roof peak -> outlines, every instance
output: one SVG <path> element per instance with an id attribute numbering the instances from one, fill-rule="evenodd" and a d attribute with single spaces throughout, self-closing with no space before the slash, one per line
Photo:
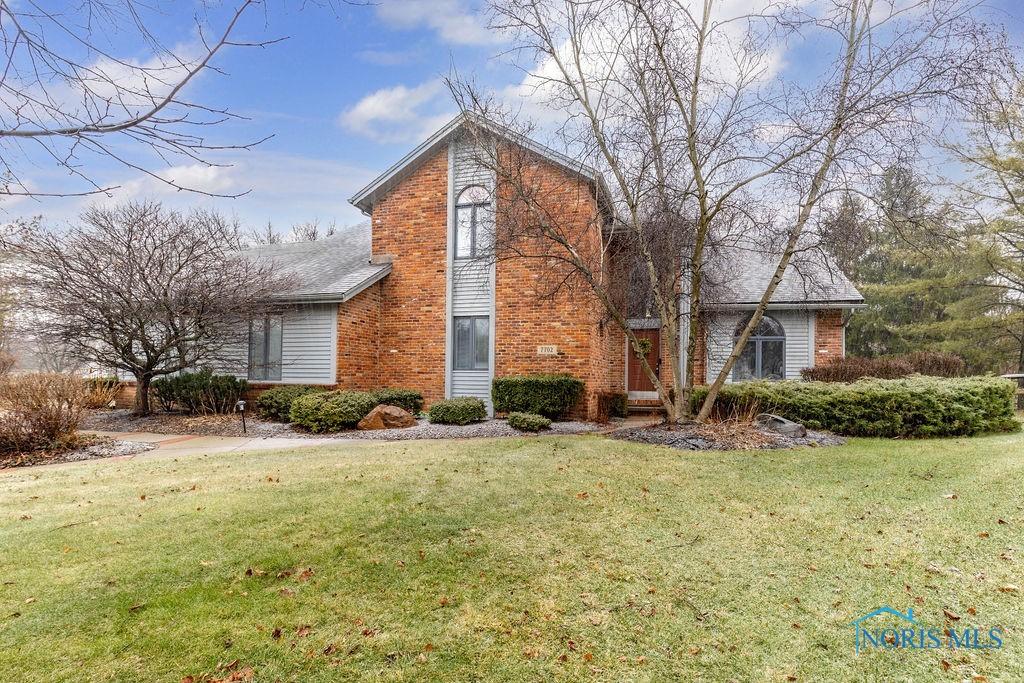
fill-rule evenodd
<path id="1" fill-rule="evenodd" d="M 591 167 L 488 118 L 474 112 L 462 111 L 349 199 L 350 203 L 368 215 L 379 198 L 385 194 L 415 166 L 428 155 L 446 144 L 453 135 L 467 124 L 478 126 L 491 134 L 502 138 L 536 153 L 553 163 L 592 182 L 599 187 L 600 191 L 606 193 L 605 181 L 599 172 Z"/>

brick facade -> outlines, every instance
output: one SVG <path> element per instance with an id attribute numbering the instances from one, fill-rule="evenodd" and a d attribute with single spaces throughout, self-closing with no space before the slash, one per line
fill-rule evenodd
<path id="1" fill-rule="evenodd" d="M 379 362 L 379 342 L 382 282 L 373 285 L 346 302 L 339 305 L 337 319 L 337 368 L 336 379 L 338 388 L 360 390 L 367 390 L 380 387 Z"/>
<path id="2" fill-rule="evenodd" d="M 495 308 L 495 377 L 535 373 L 564 372 L 584 380 L 587 386 L 583 401 L 573 410 L 573 416 L 590 419 L 597 417 L 599 393 L 623 390 L 623 336 L 613 323 L 605 321 L 605 311 L 588 286 L 573 281 L 568 271 L 551 261 L 534 258 L 500 260 L 496 267 Z M 552 203 L 547 209 L 558 224 L 578 235 L 577 247 L 584 253 L 600 254 L 601 227 L 596 200 L 591 189 L 580 179 L 544 162 L 530 166 L 528 183 Z M 544 246 L 519 243 L 516 248 L 520 253 L 535 254 Z M 557 346 L 557 355 L 538 355 L 538 345 Z M 571 285 L 561 288 L 552 296 L 556 283 L 562 283 L 568 274 Z"/>
<path id="3" fill-rule="evenodd" d="M 445 375 L 448 157 L 446 149 L 441 149 L 417 167 L 374 206 L 372 214 L 372 253 L 375 258 L 391 258 L 393 271 L 382 281 L 380 299 L 378 376 L 382 385 L 415 389 L 422 392 L 427 404 L 445 397 Z"/>
<path id="4" fill-rule="evenodd" d="M 839 309 L 823 309 L 816 312 L 815 326 L 814 355 L 816 365 L 822 365 L 845 356 L 845 349 L 843 311 Z"/>

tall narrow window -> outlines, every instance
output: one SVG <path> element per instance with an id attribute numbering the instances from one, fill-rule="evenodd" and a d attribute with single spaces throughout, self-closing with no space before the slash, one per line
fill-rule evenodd
<path id="1" fill-rule="evenodd" d="M 733 368 L 733 381 L 741 381 L 755 379 L 781 380 L 785 378 L 785 334 L 783 326 L 776 320 L 765 315 L 758 324 L 749 338 Z M 734 339 L 738 338 L 750 320 L 750 315 L 737 326 Z"/>
<path id="2" fill-rule="evenodd" d="M 456 232 L 455 237 L 455 258 L 460 259 L 477 258 L 486 254 L 490 247 L 490 218 L 491 210 L 489 193 L 484 187 L 478 185 L 465 188 L 458 196 L 455 209 Z"/>
<path id="3" fill-rule="evenodd" d="M 281 381 L 283 322 L 282 316 L 272 315 L 256 319 L 250 322 L 249 339 L 249 365 L 248 376 L 250 380 Z"/>
<path id="4" fill-rule="evenodd" d="M 454 370 L 487 370 L 489 366 L 489 316 L 472 316 L 470 317 L 455 317 L 453 321 L 454 333 Z"/>

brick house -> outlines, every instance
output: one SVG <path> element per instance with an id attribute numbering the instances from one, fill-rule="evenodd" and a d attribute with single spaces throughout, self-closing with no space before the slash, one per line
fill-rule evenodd
<path id="1" fill-rule="evenodd" d="M 294 290 L 282 293 L 280 313 L 251 323 L 247 376 L 255 386 L 302 382 L 361 390 L 390 385 L 420 390 L 428 403 L 447 397 L 476 396 L 489 402 L 491 379 L 506 375 L 539 372 L 566 372 L 584 380 L 588 389 L 576 415 L 594 418 L 600 393 L 626 391 L 636 403 L 655 398 L 650 382 L 639 371 L 637 360 L 627 351 L 624 336 L 593 296 L 576 290 L 540 300 L 530 294 L 538 276 L 536 262 L 529 259 L 498 260 L 478 258 L 487 245 L 489 207 L 502 190 L 474 152 L 478 139 L 467 135 L 462 115 L 449 123 L 350 199 L 371 221 L 323 242 L 263 246 L 254 253 L 275 260 L 297 282 Z M 799 378 L 799 369 L 844 355 L 844 327 L 850 311 L 864 303 L 856 289 L 835 269 L 821 267 L 817 285 L 808 289 L 805 267 L 802 277 L 788 274 L 732 377 Z M 694 379 L 701 384 L 722 366 L 737 328 L 757 300 L 771 272 L 771 264 L 744 256 L 726 291 L 710 304 L 714 311 L 702 325 Z M 492 128 L 496 140 L 528 148 L 536 161 L 531 172 L 549 185 L 563 215 L 580 218 L 580 241 L 601 239 L 586 222 L 601 213 L 602 178 L 595 172 L 537 143 L 520 138 L 511 143 L 500 129 Z M 636 318 L 630 323 L 653 342 L 649 361 L 656 367 L 668 353 L 684 353 L 661 344 L 658 319 Z"/>

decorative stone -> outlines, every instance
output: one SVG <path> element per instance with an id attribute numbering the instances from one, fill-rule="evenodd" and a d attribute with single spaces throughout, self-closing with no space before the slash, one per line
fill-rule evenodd
<path id="1" fill-rule="evenodd" d="M 378 405 L 356 425 L 359 430 L 373 430 L 411 427 L 416 425 L 417 421 L 410 413 L 399 407 L 387 405 Z"/>
<path id="2" fill-rule="evenodd" d="M 754 419 L 755 424 L 765 429 L 791 437 L 796 438 L 802 438 L 806 436 L 807 432 L 806 428 L 802 424 L 788 420 L 776 415 L 766 413 L 762 413 L 757 415 Z"/>

